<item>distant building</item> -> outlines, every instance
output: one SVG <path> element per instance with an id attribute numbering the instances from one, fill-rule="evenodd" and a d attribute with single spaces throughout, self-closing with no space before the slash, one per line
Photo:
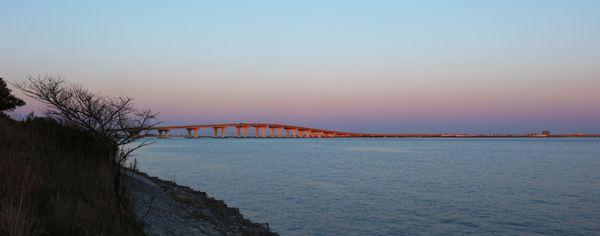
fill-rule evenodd
<path id="1" fill-rule="evenodd" d="M 548 130 L 544 130 L 542 133 L 543 135 L 548 136 L 550 135 L 550 131 Z"/>

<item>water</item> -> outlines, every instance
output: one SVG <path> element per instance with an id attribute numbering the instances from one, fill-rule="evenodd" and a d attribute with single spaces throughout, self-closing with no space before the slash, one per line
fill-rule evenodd
<path id="1" fill-rule="evenodd" d="M 600 139 L 322 139 L 193 139 L 173 138 L 162 140 L 138 152 L 139 168 L 147 173 L 204 191 L 231 206 L 238 207 L 246 217 L 256 222 L 268 222 L 273 230 L 283 235 L 397 235 L 463 233 L 492 234 L 600 234 Z"/>

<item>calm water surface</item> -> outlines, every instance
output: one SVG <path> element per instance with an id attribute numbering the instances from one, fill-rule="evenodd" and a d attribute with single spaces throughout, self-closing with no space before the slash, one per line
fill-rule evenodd
<path id="1" fill-rule="evenodd" d="M 204 191 L 234 207 L 238 207 L 246 217 L 256 222 L 268 222 L 273 230 L 283 235 L 380 235 L 465 233 L 512 234 L 600 234 L 600 139 L 309 139 L 195 139 L 173 138 L 160 141 L 138 152 L 139 168 L 147 173 Z"/>

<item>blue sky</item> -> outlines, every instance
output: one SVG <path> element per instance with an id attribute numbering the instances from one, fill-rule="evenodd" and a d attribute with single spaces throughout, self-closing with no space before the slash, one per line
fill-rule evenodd
<path id="1" fill-rule="evenodd" d="M 19 81 L 30 75 L 46 74 L 57 75 L 105 94 L 126 94 L 136 98 L 140 106 L 154 108 L 167 123 L 262 121 L 290 123 L 353 131 L 510 132 L 538 131 L 545 128 L 561 132 L 581 131 L 600 132 L 600 28 L 600 1 L 200 1 L 2 1 L 0 5 L 0 75 L 10 81 Z M 38 109 L 32 102 L 20 112 Z"/>

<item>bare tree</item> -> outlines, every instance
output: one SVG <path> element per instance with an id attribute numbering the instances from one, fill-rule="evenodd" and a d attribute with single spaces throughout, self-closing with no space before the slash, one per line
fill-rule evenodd
<path id="1" fill-rule="evenodd" d="M 29 76 L 26 81 L 14 85 L 27 95 L 47 105 L 47 116 L 67 125 L 88 131 L 97 139 L 98 145 L 102 145 L 107 152 L 104 156 L 108 158 L 113 167 L 114 172 L 114 186 L 118 201 L 120 201 L 121 211 L 126 212 L 126 190 L 123 186 L 125 176 L 122 170 L 128 157 L 136 150 L 149 144 L 147 140 L 139 141 L 140 137 L 157 124 L 156 114 L 149 110 L 138 110 L 134 107 L 133 98 L 120 96 L 114 97 L 100 95 L 87 90 L 79 85 L 69 83 L 59 77 L 47 76 L 39 76 L 35 77 Z"/>
<path id="2" fill-rule="evenodd" d="M 15 85 L 27 95 L 48 105 L 47 115 L 65 124 L 93 132 L 101 140 L 108 140 L 107 144 L 115 148 L 115 154 L 111 155 L 116 164 L 123 165 L 132 152 L 150 143 L 146 141 L 139 141 L 140 134 L 144 134 L 158 123 L 156 118 L 157 114 L 149 110 L 138 110 L 134 107 L 133 98 L 119 96 L 115 97 L 99 95 L 83 88 L 79 85 L 69 83 L 59 77 L 49 76 L 29 76 L 26 81 Z"/>

